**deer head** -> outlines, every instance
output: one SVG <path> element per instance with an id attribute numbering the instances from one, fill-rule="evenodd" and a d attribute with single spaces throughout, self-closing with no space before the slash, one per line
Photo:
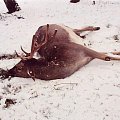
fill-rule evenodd
<path id="1" fill-rule="evenodd" d="M 33 58 L 30 59 L 22 60 L 11 69 L 6 72 L 5 75 L 6 73 L 5 77 L 7 78 L 8 76 L 15 77 L 31 78 L 34 80 L 35 80 L 35 77 L 33 69 L 35 66 L 38 66 L 38 63 L 40 65 L 41 63 L 41 66 L 43 62 L 41 62 L 40 64 L 37 59 Z"/>

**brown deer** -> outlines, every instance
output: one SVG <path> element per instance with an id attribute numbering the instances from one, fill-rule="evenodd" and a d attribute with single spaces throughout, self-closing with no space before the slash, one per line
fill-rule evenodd
<path id="1" fill-rule="evenodd" d="M 107 61 L 114 60 L 120 60 L 120 57 L 112 57 L 107 55 L 107 53 L 103 53 L 97 52 L 86 47 L 82 45 L 75 43 L 76 41 L 75 42 L 76 39 L 81 40 L 78 38 L 78 34 L 83 31 L 90 30 L 90 31 L 97 30 L 100 28 L 98 27 L 89 27 L 82 29 L 70 29 L 69 27 L 56 25 L 54 24 L 50 24 L 52 25 L 47 25 L 39 28 L 35 35 L 33 37 L 31 49 L 31 53 L 29 53 L 25 52 L 21 47 L 22 51 L 27 55 L 25 56 L 20 56 L 18 55 L 22 60 L 11 69 L 3 73 L 4 78 L 6 78 L 10 76 L 13 77 L 18 77 L 31 78 L 34 80 L 36 78 L 44 80 L 48 80 L 59 79 L 64 78 L 69 76 L 82 67 L 87 64 L 92 60 L 96 58 L 99 59 Z M 34 52 L 38 52 L 42 57 L 38 59 L 33 58 Z M 119 56 L 120 52 L 111 52 L 114 54 Z"/>

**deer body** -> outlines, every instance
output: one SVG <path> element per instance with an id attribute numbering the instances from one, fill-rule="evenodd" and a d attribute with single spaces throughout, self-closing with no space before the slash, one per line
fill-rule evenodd
<path id="1" fill-rule="evenodd" d="M 80 44 L 77 44 L 76 41 L 80 41 L 80 36 L 78 36 L 80 32 L 88 30 L 90 31 L 97 30 L 100 28 L 98 27 L 89 27 L 82 29 L 72 29 L 68 27 L 64 26 L 60 26 L 55 24 L 50 24 L 52 25 L 48 25 L 40 27 L 37 31 L 33 37 L 31 49 L 31 53 L 26 53 L 22 48 L 22 51 L 27 54 L 26 55 L 25 57 L 21 57 L 22 60 L 16 65 L 6 73 L 6 71 L 4 76 L 7 78 L 8 76 L 12 76 L 28 78 L 31 77 L 34 81 L 36 77 L 37 78 L 39 79 L 48 80 L 59 79 L 67 77 L 71 75 L 76 71 L 82 67 L 87 64 L 92 60 L 96 58 L 107 61 L 114 60 L 120 60 L 120 58 L 118 57 L 113 57 L 109 56 L 104 53 L 97 52 L 86 47 Z M 38 52 L 42 57 L 38 59 L 33 58 L 34 52 Z M 113 54 L 120 54 L 120 52 L 113 52 Z"/>
<path id="2" fill-rule="evenodd" d="M 27 70 L 29 67 L 29 71 L 32 75 L 34 73 L 33 77 L 34 76 L 36 78 L 46 80 L 50 80 L 64 78 L 69 76 L 82 67 L 86 64 L 90 62 L 93 58 L 87 55 L 87 53 L 79 47 L 80 46 L 74 43 L 69 43 L 71 44 L 65 43 L 58 44 L 60 43 L 57 43 L 59 42 L 51 44 L 44 52 L 45 56 L 44 60 L 43 58 L 41 58 L 37 60 L 33 58 L 25 61 L 20 61 L 17 66 L 23 66 L 22 70 L 19 71 L 16 66 L 9 71 L 9 74 L 11 74 L 11 76 L 24 77 L 30 77 L 28 73 L 27 74 Z"/>

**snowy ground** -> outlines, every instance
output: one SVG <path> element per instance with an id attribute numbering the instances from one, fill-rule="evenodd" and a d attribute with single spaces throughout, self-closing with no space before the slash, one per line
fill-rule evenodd
<path id="1" fill-rule="evenodd" d="M 13 78 L 9 81 L 10 80 L 0 80 L 0 120 L 120 120 L 120 63 L 117 61 L 106 62 L 96 59 L 91 62 L 71 76 L 65 79 L 50 81 L 49 82 L 43 81 L 37 79 L 35 82 L 31 79 Z M 99 26 L 102 28 L 96 32 L 90 32 L 85 41 L 87 45 L 90 43 L 89 47 L 95 50 L 100 51 L 120 51 L 120 0 L 96 0 L 96 4 L 92 6 L 92 0 L 83 0 L 76 4 L 70 4 L 68 0 L 18 0 L 20 6 L 22 10 L 11 15 L 4 14 L 7 10 L 2 0 L 0 0 L 0 54 L 7 53 L 13 53 L 15 49 L 21 54 L 20 46 L 22 45 L 25 50 L 30 51 L 31 40 L 33 35 L 38 28 L 40 26 L 47 23 L 61 23 L 69 26 L 75 28 L 91 25 L 95 26 Z M 19 60 L 0 60 L 0 68 L 10 68 L 16 64 Z M 15 99 L 16 104 L 12 105 L 8 108 L 4 108 L 6 99 Z M 20 19 L 16 18 L 18 17 L 23 17 Z"/>

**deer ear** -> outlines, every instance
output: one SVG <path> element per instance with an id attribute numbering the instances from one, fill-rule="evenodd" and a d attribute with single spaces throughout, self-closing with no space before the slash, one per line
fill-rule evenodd
<path id="1" fill-rule="evenodd" d="M 37 39 L 39 36 L 37 35 L 33 35 L 33 39 Z"/>
<path id="2" fill-rule="evenodd" d="M 37 36 L 33 35 L 33 39 Z"/>

